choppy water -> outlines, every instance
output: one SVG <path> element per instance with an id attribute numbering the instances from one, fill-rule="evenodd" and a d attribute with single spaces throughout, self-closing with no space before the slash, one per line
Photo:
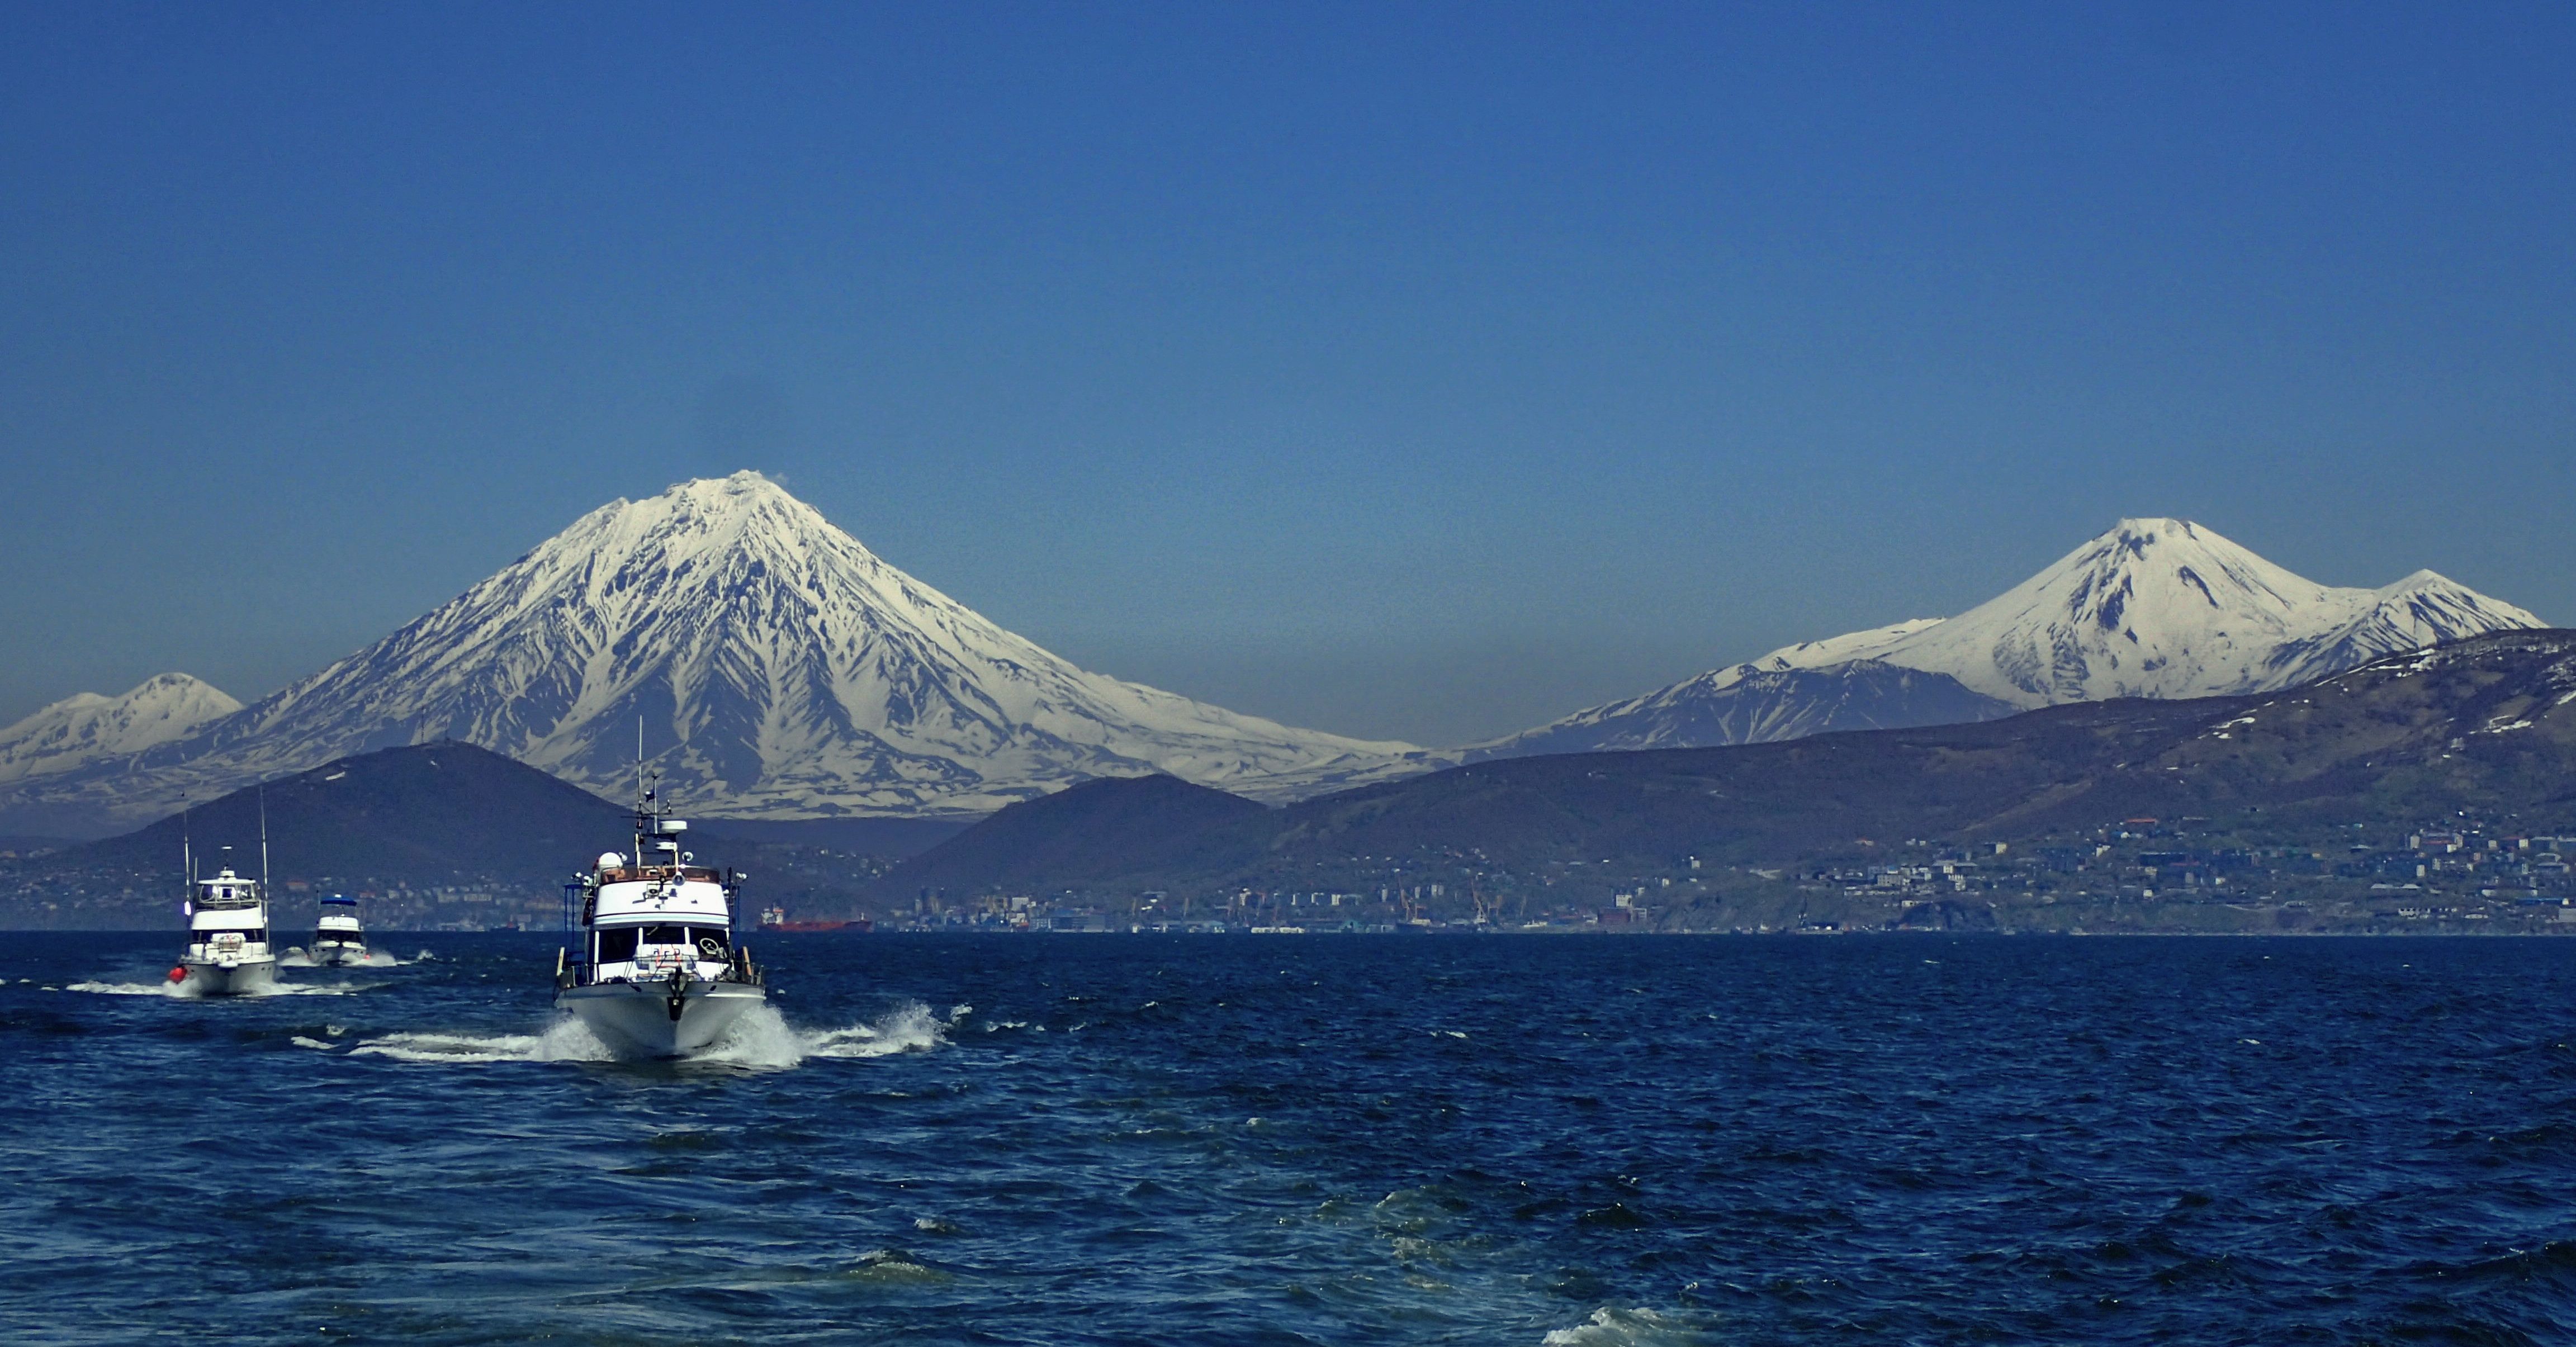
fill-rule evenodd
<path id="1" fill-rule="evenodd" d="M 2576 1320 L 2576 941 L 799 937 L 764 941 L 783 1014 L 708 1062 L 623 1065 L 546 1015 L 553 942 L 533 937 L 402 937 L 403 967 L 286 972 L 292 994 L 247 1001 L 180 1001 L 157 989 L 170 938 L 13 936 L 0 1003 L 0 1334 L 10 1341 L 761 1343 L 1770 1343 L 2561 1342 Z"/>

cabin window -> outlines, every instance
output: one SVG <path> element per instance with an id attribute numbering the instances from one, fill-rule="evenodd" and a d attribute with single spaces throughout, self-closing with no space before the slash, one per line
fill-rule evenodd
<path id="1" fill-rule="evenodd" d="M 652 925 L 644 928 L 643 941 L 648 944 L 663 945 L 688 944 L 690 939 L 688 928 L 680 925 Z"/>
<path id="2" fill-rule="evenodd" d="M 632 961 L 637 948 L 639 932 L 636 927 L 604 929 L 597 933 L 597 962 L 608 963 Z"/>

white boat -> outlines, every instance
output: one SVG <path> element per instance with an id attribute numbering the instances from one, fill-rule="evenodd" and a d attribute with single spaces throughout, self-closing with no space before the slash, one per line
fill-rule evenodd
<path id="1" fill-rule="evenodd" d="M 575 1016 L 608 1047 L 624 1056 L 671 1057 L 687 1054 L 720 1042 L 749 1009 L 765 1004 L 764 977 L 733 939 L 732 914 L 742 874 L 699 865 L 679 843 L 688 823 L 661 818 L 654 791 L 646 789 L 635 812 L 633 857 L 612 852 L 600 855 L 591 871 L 580 879 L 580 947 L 559 952 L 556 1007 Z"/>
<path id="2" fill-rule="evenodd" d="M 196 881 L 194 895 L 184 907 L 190 921 L 190 940 L 173 980 L 198 995 L 229 995 L 256 992 L 276 983 L 276 961 L 270 945 L 269 914 L 264 885 L 224 867 L 214 877 Z"/>
<path id="3" fill-rule="evenodd" d="M 182 812 L 183 861 L 191 892 L 182 909 L 190 923 L 189 942 L 178 966 L 171 971 L 171 981 L 197 995 L 217 996 L 255 993 L 275 984 L 277 963 L 272 947 L 267 882 L 267 834 L 263 791 L 260 802 L 261 877 L 256 880 L 238 875 L 227 865 L 214 877 L 200 880 L 196 874 L 185 808 Z"/>
<path id="4" fill-rule="evenodd" d="M 320 899 L 316 930 L 308 954 L 309 961 L 316 966 L 342 966 L 362 964 L 367 960 L 368 953 L 357 911 L 356 900 L 340 894 L 334 894 Z"/>

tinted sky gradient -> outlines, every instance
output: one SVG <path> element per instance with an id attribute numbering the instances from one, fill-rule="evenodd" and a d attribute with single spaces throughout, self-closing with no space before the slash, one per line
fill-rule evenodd
<path id="1" fill-rule="evenodd" d="M 2563 623 L 2576 618 L 2576 8 L 2536 6 L 1612 6 L 39 6 L 0 4 L 0 537 L 0 718 L 179 667 L 249 700 L 432 608 L 603 500 L 748 466 L 770 472 L 897 565 L 1083 664 L 1293 723 L 1438 743 L 1503 732 L 1785 643 L 1985 599 L 2124 515 L 2187 515 L 2317 580 L 2376 585 L 2427 566 Z"/>

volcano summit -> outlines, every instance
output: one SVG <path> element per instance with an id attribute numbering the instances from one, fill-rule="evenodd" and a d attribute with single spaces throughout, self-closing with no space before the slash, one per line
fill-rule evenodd
<path id="1" fill-rule="evenodd" d="M 1283 726 L 1084 670 L 997 625 L 885 562 L 765 476 L 747 472 L 677 485 L 653 499 L 605 504 L 436 611 L 291 686 L 175 740 L 16 783 L 5 812 L 31 823 L 140 823 L 196 798 L 377 748 L 453 738 L 494 750 L 615 799 L 632 788 L 638 718 L 668 799 L 692 811 L 738 817 L 978 815 L 1086 778 L 1159 772 L 1261 798 L 1291 798 L 1408 770 L 1419 750 Z"/>

